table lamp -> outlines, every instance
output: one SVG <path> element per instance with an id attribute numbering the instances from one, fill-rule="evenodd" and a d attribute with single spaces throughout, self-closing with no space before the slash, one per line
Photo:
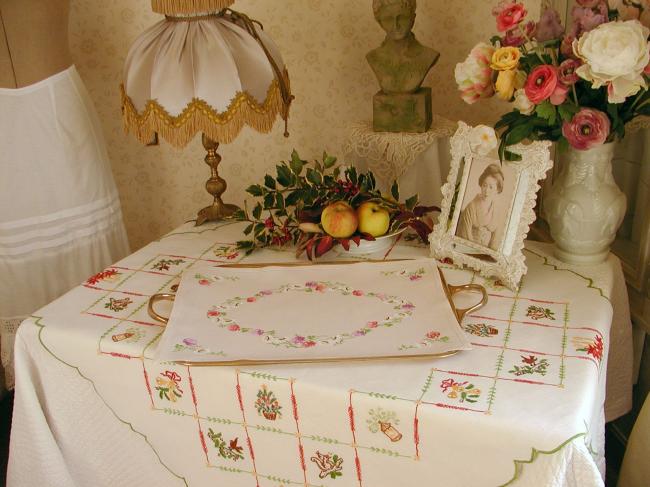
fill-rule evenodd
<path id="1" fill-rule="evenodd" d="M 198 211 L 196 225 L 229 217 L 238 207 L 222 201 L 221 196 L 226 188 L 226 181 L 218 175 L 217 168 L 221 158 L 217 153 L 218 144 L 233 142 L 245 124 L 263 133 L 270 132 L 278 114 L 285 120 L 285 136 L 289 136 L 286 125 L 292 98 L 288 74 L 276 45 L 265 33 L 260 23 L 228 8 L 235 0 L 151 0 L 154 12 L 165 14 L 165 18 L 141 34 L 131 46 L 125 64 L 121 88 L 123 120 L 126 132 L 131 132 L 144 144 L 157 144 L 159 135 L 176 148 L 183 148 L 200 131 L 207 154 L 205 161 L 211 168 L 211 176 L 206 183 L 206 189 L 213 197 L 213 204 Z"/>

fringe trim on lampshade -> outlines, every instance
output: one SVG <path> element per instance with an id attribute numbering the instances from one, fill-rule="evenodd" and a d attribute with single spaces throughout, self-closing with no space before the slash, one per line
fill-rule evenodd
<path id="1" fill-rule="evenodd" d="M 140 142 L 147 144 L 158 134 L 172 145 L 180 149 L 188 144 L 198 132 L 204 133 L 214 141 L 222 143 L 230 143 L 236 138 L 243 126 L 247 125 L 262 133 L 270 132 L 279 113 L 286 122 L 288 110 L 283 102 L 278 82 L 275 78 L 268 89 L 265 101 L 261 104 L 247 92 L 239 92 L 232 100 L 226 111 L 219 113 L 203 100 L 194 98 L 178 116 L 172 116 L 156 100 L 148 100 L 142 113 L 138 113 L 130 98 L 126 93 L 123 84 L 121 88 L 123 121 L 126 133 L 132 132 Z M 287 84 L 289 83 L 288 73 L 285 69 L 283 76 Z"/>
<path id="2" fill-rule="evenodd" d="M 234 3 L 234 0 L 151 0 L 152 10 L 155 12 L 167 15 L 191 14 L 209 12 L 216 12 L 228 7 Z"/>

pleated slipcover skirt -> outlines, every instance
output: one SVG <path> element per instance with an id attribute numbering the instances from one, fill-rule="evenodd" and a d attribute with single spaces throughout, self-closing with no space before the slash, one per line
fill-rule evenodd
<path id="1" fill-rule="evenodd" d="M 17 89 L 0 89 L 0 350 L 8 387 L 13 387 L 13 341 L 20 322 L 48 303 L 100 270 L 126 255 L 129 249 L 118 197 L 98 117 L 87 92 L 74 66 L 35 84 Z"/>

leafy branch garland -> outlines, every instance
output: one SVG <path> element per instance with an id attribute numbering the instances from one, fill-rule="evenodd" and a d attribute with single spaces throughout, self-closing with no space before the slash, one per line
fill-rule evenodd
<path id="1" fill-rule="evenodd" d="M 314 257 L 319 257 L 340 243 L 348 251 L 352 242 L 358 246 L 361 240 L 376 240 L 370 234 L 357 232 L 348 238 L 335 238 L 325 233 L 320 225 L 321 213 L 325 207 L 337 201 L 344 201 L 354 208 L 367 201 L 373 201 L 390 213 L 389 234 L 407 227 L 413 228 L 425 244 L 432 227 L 421 218 L 426 214 L 439 208 L 432 206 L 419 206 L 417 194 L 410 197 L 403 203 L 399 203 L 399 188 L 397 182 L 393 182 L 389 196 L 383 195 L 376 187 L 376 180 L 372 172 L 360 173 L 353 167 L 341 168 L 337 163 L 337 158 L 324 153 L 321 161 L 315 160 L 311 162 L 302 159 L 294 149 L 288 162 L 282 161 L 276 167 L 276 176 L 265 175 L 264 183 L 249 186 L 246 191 L 259 199 L 250 211 L 247 206 L 233 214 L 234 219 L 250 223 L 244 230 L 244 235 L 252 235 L 251 239 L 237 242 L 237 247 L 248 254 L 259 248 L 292 244 L 297 247 L 296 255 L 300 256 L 304 251 L 310 260 Z"/>

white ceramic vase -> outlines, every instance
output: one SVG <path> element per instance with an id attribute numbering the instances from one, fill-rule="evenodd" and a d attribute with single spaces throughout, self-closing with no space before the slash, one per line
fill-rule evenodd
<path id="1" fill-rule="evenodd" d="M 555 256 L 565 262 L 573 264 L 595 264 L 604 261 L 608 256 L 609 248 L 622 221 L 626 210 L 626 198 L 613 179 L 611 163 L 614 151 L 615 143 L 609 143 L 587 150 L 569 149 L 565 163 L 544 201 L 544 215 L 549 225 L 551 235 L 555 242 Z"/>

